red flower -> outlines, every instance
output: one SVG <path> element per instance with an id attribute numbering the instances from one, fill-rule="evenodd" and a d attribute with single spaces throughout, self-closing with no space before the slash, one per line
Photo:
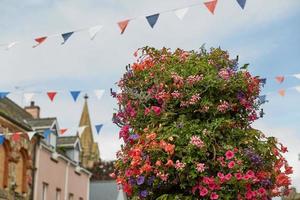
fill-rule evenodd
<path id="1" fill-rule="evenodd" d="M 153 106 L 150 108 L 154 111 L 156 115 L 160 115 L 161 111 L 161 108 L 157 106 Z"/>
<path id="2" fill-rule="evenodd" d="M 234 152 L 230 150 L 228 150 L 225 155 L 227 160 L 229 160 L 233 158 L 234 156 Z"/>

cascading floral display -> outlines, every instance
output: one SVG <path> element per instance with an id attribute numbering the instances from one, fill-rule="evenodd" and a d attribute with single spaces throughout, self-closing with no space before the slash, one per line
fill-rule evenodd
<path id="1" fill-rule="evenodd" d="M 238 59 L 230 59 L 228 53 L 218 48 L 211 48 L 208 52 L 204 47 L 197 51 L 188 52 L 178 49 L 173 52 L 165 48 L 159 50 L 149 47 L 145 47 L 136 52 L 137 62 L 126 67 L 127 71 L 118 83 L 121 93 L 111 93 L 118 99 L 119 111 L 113 115 L 113 121 L 121 128 L 119 135 L 124 141 L 121 150 L 117 153 L 116 170 L 114 175 L 118 184 L 120 184 L 130 199 L 239 199 L 270 199 L 288 192 L 291 183 L 288 175 L 293 172 L 282 154 L 288 150 L 273 137 L 267 137 L 261 132 L 250 127 L 251 123 L 259 117 L 259 107 L 261 103 L 258 99 L 261 85 L 259 77 L 253 77 L 247 70 L 247 64 L 239 68 Z"/>

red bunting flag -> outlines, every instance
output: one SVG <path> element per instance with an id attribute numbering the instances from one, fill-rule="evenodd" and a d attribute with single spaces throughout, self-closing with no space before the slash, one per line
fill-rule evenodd
<path id="1" fill-rule="evenodd" d="M 278 92 L 280 96 L 283 96 L 281 97 L 285 96 L 285 89 L 280 89 Z"/>
<path id="2" fill-rule="evenodd" d="M 16 142 L 20 140 L 20 132 L 15 132 L 17 133 L 13 133 L 12 138 L 12 140 Z"/>
<path id="3" fill-rule="evenodd" d="M 60 129 L 59 131 L 62 136 L 68 129 L 64 128 L 65 129 Z"/>
<path id="4" fill-rule="evenodd" d="M 122 34 L 124 33 L 127 26 L 130 20 L 126 20 L 118 22 L 118 25 L 121 31 L 121 35 Z"/>
<path id="5" fill-rule="evenodd" d="M 46 36 L 37 38 L 33 39 L 38 43 L 32 47 L 34 48 L 38 46 L 44 42 L 47 38 Z"/>
<path id="6" fill-rule="evenodd" d="M 216 7 L 216 5 L 218 0 L 212 0 L 214 1 L 204 2 L 204 4 L 213 15 Z"/>
<path id="7" fill-rule="evenodd" d="M 53 102 L 55 95 L 56 97 L 57 92 L 47 92 L 47 94 L 49 98 L 51 101 L 52 102 Z"/>
<path id="8" fill-rule="evenodd" d="M 284 80 L 284 76 L 279 76 L 275 77 L 275 78 L 278 83 L 282 83 Z"/>

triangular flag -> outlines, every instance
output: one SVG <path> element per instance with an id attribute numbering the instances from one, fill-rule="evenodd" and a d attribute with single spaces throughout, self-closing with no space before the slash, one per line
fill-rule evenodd
<path id="1" fill-rule="evenodd" d="M 2 145 L 3 144 L 5 140 L 5 136 L 2 134 L 0 134 L 0 145 Z"/>
<path id="2" fill-rule="evenodd" d="M 6 98 L 9 93 L 10 92 L 0 92 L 0 99 L 2 99 Z"/>
<path id="3" fill-rule="evenodd" d="M 155 28 L 154 27 L 158 19 L 160 14 L 158 13 L 153 15 L 147 16 L 146 17 L 146 18 L 148 22 L 151 27 L 151 28 Z"/>
<path id="4" fill-rule="evenodd" d="M 293 74 L 294 77 L 300 79 L 300 74 Z"/>
<path id="5" fill-rule="evenodd" d="M 214 1 L 204 2 L 204 4 L 212 14 L 214 14 L 215 8 L 218 0 L 212 0 Z"/>
<path id="6" fill-rule="evenodd" d="M 92 40 L 96 37 L 97 33 L 101 30 L 103 26 L 102 25 L 99 25 L 89 28 L 89 33 L 91 41 Z"/>
<path id="7" fill-rule="evenodd" d="M 16 42 L 12 42 L 10 43 L 6 46 L 6 50 L 8 50 L 17 44 L 19 42 L 14 41 Z"/>
<path id="8" fill-rule="evenodd" d="M 79 95 L 80 95 L 81 91 L 70 91 L 71 94 L 73 98 L 74 102 L 76 102 Z"/>
<path id="9" fill-rule="evenodd" d="M 244 9 L 246 2 L 246 0 L 237 0 L 238 3 L 242 9 Z"/>
<path id="10" fill-rule="evenodd" d="M 34 45 L 33 48 L 37 47 L 38 46 L 44 42 L 47 38 L 46 36 L 42 37 L 36 38 L 34 40 L 38 43 Z"/>
<path id="11" fill-rule="evenodd" d="M 285 90 L 284 89 L 280 89 L 278 92 L 280 96 L 285 96 Z"/>
<path id="12" fill-rule="evenodd" d="M 64 41 L 61 43 L 62 45 L 66 43 L 66 42 L 71 36 L 74 32 L 67 32 L 69 33 L 64 33 L 60 35 L 62 36 Z"/>
<path id="13" fill-rule="evenodd" d="M 32 101 L 32 100 L 35 95 L 35 93 L 25 93 L 23 94 L 25 101 L 26 103 L 27 101 L 27 103 L 31 101 Z"/>
<path id="14" fill-rule="evenodd" d="M 104 90 L 94 90 L 94 92 L 98 100 L 100 100 L 102 97 L 104 93 Z"/>
<path id="15" fill-rule="evenodd" d="M 299 93 L 300 91 L 300 86 L 296 86 L 295 88 Z"/>
<path id="16" fill-rule="evenodd" d="M 48 136 L 53 132 L 49 129 L 45 129 L 43 134 L 44 138 L 48 138 Z"/>
<path id="17" fill-rule="evenodd" d="M 81 135 L 84 131 L 87 126 L 80 126 L 79 128 L 78 126 L 77 132 L 79 136 L 80 138 L 81 136 Z"/>
<path id="18" fill-rule="evenodd" d="M 284 80 L 284 76 L 279 76 L 275 77 L 275 78 L 278 83 L 282 83 Z"/>
<path id="19" fill-rule="evenodd" d="M 118 22 L 118 25 L 121 31 L 121 34 L 123 34 L 130 20 L 126 20 Z"/>
<path id="20" fill-rule="evenodd" d="M 47 94 L 49 98 L 51 101 L 52 103 L 54 99 L 57 93 L 58 92 L 47 92 Z"/>
<path id="21" fill-rule="evenodd" d="M 101 129 L 103 126 L 103 124 L 98 124 L 100 125 L 95 125 L 96 130 L 97 134 L 99 134 Z"/>
<path id="22" fill-rule="evenodd" d="M 183 20 L 184 17 L 189 9 L 190 8 L 182 8 L 184 9 L 179 9 L 174 11 L 175 15 L 181 20 Z"/>
<path id="23" fill-rule="evenodd" d="M 14 133 L 13 132 L 12 139 L 12 140 L 16 142 L 20 140 L 20 133 L 18 132 Z"/>
<path id="24" fill-rule="evenodd" d="M 29 138 L 30 141 L 36 133 L 35 131 L 30 131 L 32 132 L 27 132 L 27 134 Z"/>
<path id="25" fill-rule="evenodd" d="M 65 129 L 60 129 L 59 132 L 62 136 L 68 129 L 64 128 Z"/>

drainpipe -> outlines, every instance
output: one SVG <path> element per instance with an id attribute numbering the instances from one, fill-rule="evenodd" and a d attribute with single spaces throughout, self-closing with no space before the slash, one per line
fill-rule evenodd
<path id="1" fill-rule="evenodd" d="M 40 137 L 38 136 L 36 136 L 36 141 L 34 145 L 33 154 L 33 164 L 32 175 L 32 179 L 31 192 L 30 199 L 34 200 L 35 187 L 36 183 L 35 178 L 36 180 L 37 166 L 37 157 L 36 159 L 37 155 L 36 156 L 37 152 L 37 149 L 39 145 L 40 141 Z"/>

